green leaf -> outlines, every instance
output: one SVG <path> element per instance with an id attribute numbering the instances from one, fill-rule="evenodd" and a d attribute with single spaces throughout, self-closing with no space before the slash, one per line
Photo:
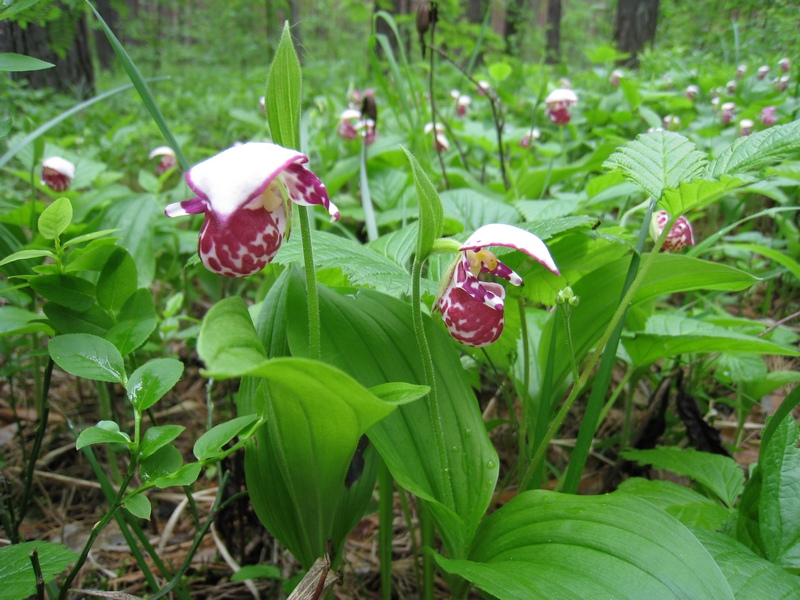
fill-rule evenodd
<path id="1" fill-rule="evenodd" d="M 688 487 L 670 481 L 658 480 L 649 480 L 638 477 L 634 477 L 624 481 L 618 488 L 617 492 L 623 494 L 629 494 L 648 501 L 670 514 L 686 526 L 692 528 L 698 527 L 717 530 L 721 528 L 732 514 L 732 510 L 721 506 L 718 502 L 703 495 Z"/>
<path id="2" fill-rule="evenodd" d="M 178 449 L 171 445 L 164 445 L 140 462 L 139 466 L 142 482 L 146 484 L 175 474 L 183 467 L 183 459 L 181 454 Z"/>
<path id="3" fill-rule="evenodd" d="M 438 565 L 449 573 L 463 577 L 491 595 L 500 598 L 594 598 L 609 597 L 632 598 L 734 598 L 719 568 L 696 538 L 679 522 L 648 502 L 627 495 L 579 496 L 542 491 L 531 491 L 520 494 L 484 520 L 479 528 L 468 560 L 453 560 L 434 554 Z"/>
<path id="4" fill-rule="evenodd" d="M 154 405 L 179 381 L 183 373 L 184 366 L 179 360 L 172 358 L 158 358 L 150 360 L 135 370 L 131 375 L 126 386 L 128 397 L 131 403 L 138 412 L 142 412 Z"/>
<path id="5" fill-rule="evenodd" d="M 182 487 L 190 485 L 196 481 L 202 469 L 202 465 L 197 462 L 185 465 L 172 474 L 166 476 L 160 477 L 153 482 L 154 486 L 161 489 L 174 486 Z"/>
<path id="6" fill-rule="evenodd" d="M 665 189 L 659 203 L 660 207 L 667 211 L 671 216 L 678 217 L 690 211 L 702 208 L 714 202 L 730 192 L 745 185 L 744 181 L 730 177 L 723 177 L 721 181 L 697 180 L 690 182 L 681 182 L 677 189 Z"/>
<path id="7" fill-rule="evenodd" d="M 48 345 L 49 354 L 58 365 L 65 371 L 76 376 L 99 381 L 123 383 L 127 380 L 123 359 L 116 347 L 104 339 L 90 334 L 78 334 L 61 335 L 51 339 Z"/>
<path id="8" fill-rule="evenodd" d="M 46 62 L 33 57 L 12 53 L 0 53 L 0 71 L 9 72 L 37 71 L 54 67 L 52 63 Z"/>
<path id="9" fill-rule="evenodd" d="M 282 579 L 281 570 L 272 565 L 249 565 L 241 568 L 230 576 L 230 581 L 243 581 L 251 579 Z"/>
<path id="10" fill-rule="evenodd" d="M 162 425 L 150 427 L 144 434 L 141 441 L 139 449 L 139 455 L 140 459 L 144 459 L 152 455 L 158 450 L 178 437 L 186 428 L 178 425 Z"/>
<path id="11" fill-rule="evenodd" d="M 493 63 L 488 66 L 488 73 L 495 81 L 499 83 L 503 81 L 512 74 L 512 67 L 508 64 L 504 62 L 498 63 Z"/>
<path id="12" fill-rule="evenodd" d="M 518 212 L 515 208 L 506 203 L 491 199 L 470 188 L 463 188 L 452 190 L 446 190 L 439 195 L 445 216 L 460 221 L 464 226 L 465 230 L 472 231 L 476 230 L 485 224 L 494 223 L 517 224 L 520 220 Z"/>
<path id="13" fill-rule="evenodd" d="M 222 448 L 235 437 L 245 432 L 248 428 L 259 420 L 259 415 L 245 415 L 222 423 L 212 428 L 201 436 L 194 445 L 193 452 L 197 459 L 201 461 L 213 459 L 223 456 Z"/>
<path id="14" fill-rule="evenodd" d="M 107 229 L 105 230 L 95 231 L 72 238 L 62 243 L 62 247 L 65 248 L 70 246 L 92 241 L 96 239 L 101 238 L 120 231 L 119 229 Z"/>
<path id="15" fill-rule="evenodd" d="M 692 531 L 718 565 L 726 578 L 736 598 L 747 599 L 768 598 L 800 598 L 800 579 L 796 576 L 791 575 L 779 567 L 756 555 L 748 548 L 734 539 L 724 534 L 708 530 Z"/>
<path id="16" fill-rule="evenodd" d="M 431 251 L 434 241 L 442 235 L 444 224 L 444 216 L 442 204 L 432 183 L 415 157 L 407 150 L 403 148 L 411 167 L 417 192 L 419 207 L 419 217 L 420 223 L 416 245 L 417 259 L 422 261 L 427 258 Z"/>
<path id="17" fill-rule="evenodd" d="M 759 454 L 759 466 L 763 479 L 758 514 L 760 531 L 766 558 L 781 567 L 796 569 L 800 568 L 800 495 L 796 494 L 800 486 L 800 450 L 797 445 L 800 434 L 800 427 L 793 417 L 782 419 L 769 440 L 767 445 L 762 447 Z"/>
<path id="18" fill-rule="evenodd" d="M 340 268 L 352 285 L 362 287 L 371 287 L 397 296 L 408 293 L 410 289 L 410 275 L 405 267 L 373 250 L 371 246 L 366 246 L 354 241 L 322 231 L 313 231 L 312 236 L 315 266 L 323 268 L 333 266 Z M 276 263 L 288 265 L 293 263 L 302 264 L 302 248 L 297 235 L 291 242 L 283 245 L 275 259 Z M 435 294 L 436 286 L 431 282 L 423 281 L 424 291 Z M 387 236 L 383 236 L 375 242 L 379 243 Z"/>
<path id="19" fill-rule="evenodd" d="M 651 198 L 660 199 L 664 190 L 668 188 L 675 188 L 682 182 L 696 178 L 702 171 L 707 162 L 707 155 L 697 150 L 695 145 L 686 138 L 673 132 L 662 131 L 639 135 L 635 140 L 626 144 L 613 153 L 603 165 L 607 168 L 620 170 L 626 179 L 639 185 Z"/>
<path id="20" fill-rule="evenodd" d="M 65 197 L 61 197 L 54 201 L 43 211 L 38 220 L 38 228 L 39 232 L 45 239 L 54 240 L 70 226 L 73 214 L 72 205 L 69 199 Z"/>
<path id="21" fill-rule="evenodd" d="M 121 229 L 118 244 L 129 252 L 134 261 L 138 275 L 138 287 L 149 287 L 154 276 L 155 268 L 154 234 L 157 220 L 163 217 L 163 209 L 151 194 L 144 194 L 115 201 L 106 211 L 102 224 L 106 226 Z"/>
<path id="22" fill-rule="evenodd" d="M 371 387 L 369 391 L 374 395 L 385 402 L 395 405 L 405 404 L 422 398 L 430 392 L 430 387 L 426 385 L 417 385 L 400 382 L 391 382 Z"/>
<path id="23" fill-rule="evenodd" d="M 368 435 L 400 485 L 424 500 L 433 517 L 450 556 L 464 556 L 474 531 L 490 503 L 496 482 L 499 465 L 497 454 L 489 439 L 474 395 L 451 339 L 440 324 L 425 316 L 426 333 L 433 355 L 436 380 L 447 384 L 438 386 L 438 398 L 448 463 L 454 467 L 441 474 L 437 444 L 430 443 L 434 436 L 427 399 L 403 405 L 369 430 Z M 406 302 L 369 290 L 361 290 L 353 297 L 343 296 L 320 286 L 322 358 L 369 387 L 397 380 L 420 385 L 426 381 L 414 334 L 410 311 Z M 304 289 L 300 274 L 292 277 L 286 304 L 290 347 L 294 356 L 307 351 L 307 324 Z"/>
<path id="24" fill-rule="evenodd" d="M 47 324 L 40 321 L 41 316 L 32 312 L 13 306 L 0 306 L 0 336 L 18 335 L 35 332 L 49 332 L 52 336 L 52 330 Z"/>
<path id="25" fill-rule="evenodd" d="M 3 591 L 3 599 L 8 600 L 23 600 L 36 594 L 36 578 L 30 558 L 30 554 L 33 550 L 37 551 L 39 563 L 45 583 L 49 583 L 59 573 L 75 561 L 78 555 L 75 551 L 61 544 L 42 541 L 32 541 L 0 547 L 0 587 Z"/>
<path id="26" fill-rule="evenodd" d="M 87 446 L 95 444 L 116 443 L 120 443 L 130 447 L 131 442 L 130 437 L 125 433 L 120 431 L 118 425 L 112 421 L 100 421 L 97 426 L 89 427 L 83 430 L 79 435 L 76 442 L 76 449 L 79 450 Z"/>
<path id="27" fill-rule="evenodd" d="M 113 319 L 97 305 L 91 306 L 88 310 L 78 311 L 66 306 L 52 302 L 43 305 L 43 311 L 57 331 L 64 334 L 83 333 L 104 337 L 113 325 Z"/>
<path id="28" fill-rule="evenodd" d="M 129 354 L 144 344 L 158 325 L 158 319 L 150 290 L 144 288 L 140 288 L 126 300 L 119 312 L 117 319 L 117 323 L 110 328 L 104 337 L 118 348 L 122 355 Z"/>
<path id="29" fill-rule="evenodd" d="M 88 281 L 73 275 L 52 274 L 36 277 L 30 281 L 31 287 L 43 297 L 55 303 L 80 312 L 88 310 L 96 305 L 95 292 L 95 286 Z"/>
<path id="30" fill-rule="evenodd" d="M 133 295 L 137 288 L 137 273 L 136 266 L 130 255 L 125 249 L 120 247 L 115 249 L 108 259 L 101 272 L 96 284 L 96 290 L 97 300 L 100 306 L 114 313 L 120 310 L 124 303 Z"/>
<path id="31" fill-rule="evenodd" d="M 706 175 L 716 178 L 726 175 L 731 175 L 756 171 L 796 154 L 800 149 L 800 121 L 795 121 L 791 123 L 772 127 L 737 139 L 732 145 L 722 152 L 706 167 Z"/>
<path id="32" fill-rule="evenodd" d="M 272 138 L 276 144 L 289 148 L 300 150 L 300 126 L 302 91 L 302 75 L 298 58 L 294 46 L 288 22 L 286 22 L 269 73 L 265 98 L 266 103 L 267 117 Z"/>
<path id="33" fill-rule="evenodd" d="M 42 250 L 30 249 L 16 252 L 0 260 L 0 266 L 21 260 L 45 257 L 53 257 L 55 256 L 53 252 L 49 250 Z"/>
<path id="34" fill-rule="evenodd" d="M 741 468 L 733 459 L 725 456 L 687 449 L 667 447 L 650 450 L 628 450 L 621 453 L 625 459 L 637 461 L 642 464 L 649 464 L 658 469 L 665 469 L 692 479 L 714 494 L 721 501 L 731 508 L 744 487 L 744 474 Z"/>
<path id="35" fill-rule="evenodd" d="M 796 350 L 784 347 L 758 337 L 746 335 L 733 330 L 696 319 L 676 315 L 655 314 L 648 319 L 644 332 L 635 332 L 633 338 L 624 340 L 624 345 L 635 365 L 639 366 L 649 364 L 659 359 L 681 354 L 721 352 L 732 353 L 752 353 L 795 356 L 799 354 Z"/>
<path id="36" fill-rule="evenodd" d="M 741 250 L 761 255 L 769 259 L 786 268 L 795 277 L 800 279 L 800 264 L 784 251 L 778 250 L 761 245 L 753 244 L 732 244 L 728 245 L 717 246 L 721 250 Z"/>
<path id="37" fill-rule="evenodd" d="M 198 354 L 206 366 L 206 370 L 213 373 L 218 377 L 224 376 L 231 377 L 241 376 L 251 368 L 262 363 L 267 357 L 264 349 L 256 333 L 247 308 L 242 299 L 238 297 L 230 297 L 215 304 L 208 312 L 204 318 L 197 344 Z"/>
<path id="38" fill-rule="evenodd" d="M 151 511 L 151 504 L 148 498 L 144 494 L 140 493 L 135 495 L 127 497 L 124 502 L 123 505 L 127 510 L 137 518 L 150 519 Z"/>

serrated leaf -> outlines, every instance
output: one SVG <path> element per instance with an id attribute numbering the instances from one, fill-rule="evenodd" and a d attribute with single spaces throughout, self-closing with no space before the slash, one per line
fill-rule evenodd
<path id="1" fill-rule="evenodd" d="M 679 522 L 648 502 L 626 495 L 580 496 L 542 491 L 522 492 L 484 520 L 478 529 L 468 560 L 453 560 L 434 554 L 436 561 L 445 571 L 465 578 L 493 597 L 502 598 L 699 598 L 732 599 L 733 595 L 720 570 L 697 539 Z"/>
<path id="2" fill-rule="evenodd" d="M 54 201 L 43 211 L 38 220 L 38 229 L 40 234 L 46 239 L 53 240 L 66 230 L 72 220 L 73 214 L 72 205 L 69 199 L 65 197 L 61 197 Z"/>
<path id="3" fill-rule="evenodd" d="M 302 85 L 302 76 L 299 62 L 294 46 L 288 22 L 286 22 L 269 73 L 265 98 L 268 122 L 272 138 L 276 144 L 296 150 L 300 150 L 300 128 Z"/>
<path id="4" fill-rule="evenodd" d="M 93 335 L 80 333 L 61 335 L 51 339 L 48 345 L 49 354 L 58 365 L 68 373 L 88 379 L 100 381 L 123 383 L 126 379 L 124 360 L 116 347 L 104 339 Z"/>
<path id="5" fill-rule="evenodd" d="M 405 269 L 407 269 L 414 251 L 418 232 L 419 222 L 414 222 L 400 229 L 381 236 L 378 239 L 368 243 L 367 247 L 390 259 Z"/>
<path id="6" fill-rule="evenodd" d="M 520 220 L 518 212 L 513 206 L 487 197 L 469 188 L 456 189 L 443 191 L 439 196 L 445 216 L 457 220 L 464 225 L 464 230 L 476 230 L 482 226 L 491 223 L 517 224 Z"/>
<path id="7" fill-rule="evenodd" d="M 678 217 L 692 210 L 698 210 L 716 201 L 733 190 L 746 185 L 745 181 L 735 178 L 723 176 L 721 181 L 697 180 L 690 182 L 681 182 L 677 189 L 665 189 L 659 205 L 672 216 Z"/>
<path id="8" fill-rule="evenodd" d="M 151 504 L 148 498 L 144 494 L 140 493 L 125 499 L 123 506 L 136 517 L 149 520 L 151 513 Z"/>
<path id="9" fill-rule="evenodd" d="M 744 473 L 734 459 L 725 456 L 687 449 L 666 447 L 649 450 L 627 450 L 622 453 L 627 460 L 634 460 L 642 464 L 649 464 L 658 469 L 665 469 L 690 478 L 702 485 L 728 506 L 732 508 L 744 485 Z"/>
<path id="10" fill-rule="evenodd" d="M 23 600 L 36 594 L 36 578 L 29 554 L 36 549 L 43 578 L 46 583 L 51 581 L 55 576 L 75 561 L 78 556 L 77 552 L 61 544 L 43 541 L 33 541 L 10 545 L 0 548 L 0 586 L 4 600 Z"/>
<path id="11" fill-rule="evenodd" d="M 800 151 L 800 121 L 795 121 L 791 123 L 772 127 L 748 136 L 740 137 L 706 167 L 706 174 L 717 179 L 725 174 L 729 175 L 757 171 L 782 159 L 793 155 Z"/>
<path id="12" fill-rule="evenodd" d="M 668 188 L 675 188 L 682 182 L 696 178 L 702 171 L 708 160 L 705 154 L 697 150 L 695 145 L 686 138 L 673 132 L 662 131 L 640 135 L 634 140 L 617 149 L 602 166 L 611 169 L 619 169 L 627 179 L 639 185 L 651 198 L 660 199 L 664 190 Z"/>

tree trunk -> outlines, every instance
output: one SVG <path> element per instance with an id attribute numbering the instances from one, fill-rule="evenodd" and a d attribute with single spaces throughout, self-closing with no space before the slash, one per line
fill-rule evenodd
<path id="1" fill-rule="evenodd" d="M 506 49 L 506 53 L 513 55 L 518 55 L 517 50 L 519 46 L 516 37 L 520 30 L 520 26 L 525 24 L 529 1 L 525 0 L 510 0 L 507 5 L 504 33 L 504 38 Z"/>
<path id="2" fill-rule="evenodd" d="M 115 54 L 113 49 L 104 32 L 98 27 L 94 32 L 95 52 L 100 68 L 106 70 L 110 68 L 114 62 Z M 95 0 L 93 4 L 103 19 L 117 36 L 120 37 L 121 22 L 119 14 L 112 5 L 111 0 Z"/>
<path id="3" fill-rule="evenodd" d="M 561 0 L 549 0 L 547 10 L 546 45 L 546 62 L 549 64 L 558 64 L 560 61 L 560 29 L 562 8 L 561 4 Z"/>
<path id="4" fill-rule="evenodd" d="M 17 80 L 27 80 L 33 89 L 49 87 L 61 92 L 76 93 L 80 98 L 94 95 L 95 77 L 90 51 L 89 34 L 86 19 L 86 14 L 82 8 L 73 9 L 61 4 L 62 13 L 59 18 L 42 26 L 34 23 L 28 23 L 24 29 L 16 21 L 6 20 L 0 22 L 0 51 L 17 53 L 34 57 L 55 64 L 54 68 L 28 72 L 12 73 L 12 77 Z"/>
<path id="5" fill-rule="evenodd" d="M 619 0 L 615 23 L 614 39 L 619 50 L 631 54 L 629 58 L 620 62 L 626 66 L 631 67 L 638 66 L 638 53 L 648 44 L 652 45 L 655 38 L 659 6 L 659 0 Z"/>
<path id="6" fill-rule="evenodd" d="M 489 7 L 489 2 L 486 0 L 468 0 L 466 8 L 466 16 L 469 22 L 478 24 L 482 23 L 486 15 L 486 12 Z"/>

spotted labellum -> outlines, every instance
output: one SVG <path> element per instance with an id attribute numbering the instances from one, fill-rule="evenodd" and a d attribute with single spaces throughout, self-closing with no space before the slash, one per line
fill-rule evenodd
<path id="1" fill-rule="evenodd" d="M 460 254 L 449 267 L 442 281 L 436 303 L 450 334 L 459 342 L 474 347 L 483 347 L 495 342 L 501 335 L 504 323 L 504 306 L 505 290 L 501 284 L 482 281 L 478 277 L 482 273 L 488 273 L 504 279 L 517 286 L 523 283 L 521 277 L 498 259 L 487 247 L 492 246 L 502 246 L 522 251 L 554 274 L 559 272 L 545 244 L 536 236 L 524 230 L 506 224 L 491 224 L 479 228 L 460 248 Z"/>
<path id="2" fill-rule="evenodd" d="M 57 192 L 62 192 L 68 189 L 72 181 L 75 177 L 75 165 L 71 162 L 59 156 L 53 156 L 44 160 L 42 166 L 41 183 L 44 185 Z"/>
<path id="3" fill-rule="evenodd" d="M 676 221 L 671 228 L 662 246 L 661 250 L 665 252 L 679 252 L 687 246 L 694 246 L 693 230 L 689 221 L 684 216 L 680 216 Z M 653 240 L 657 240 L 670 220 L 670 217 L 667 211 L 659 211 L 654 213 L 651 219 L 649 230 L 650 235 Z"/>
<path id="4" fill-rule="evenodd" d="M 198 195 L 191 199 L 168 205 L 164 213 L 169 217 L 205 213 L 205 219 L 199 235 L 198 252 L 204 265 L 213 272 L 231 277 L 244 277 L 259 271 L 274 258 L 285 236 L 288 214 L 286 198 L 297 204 L 306 206 L 321 205 L 330 213 L 332 222 L 339 218 L 339 211 L 329 198 L 324 185 L 317 176 L 304 166 L 309 159 L 301 153 L 274 144 L 252 142 L 232 147 L 196 165 L 185 174 L 187 185 Z"/>

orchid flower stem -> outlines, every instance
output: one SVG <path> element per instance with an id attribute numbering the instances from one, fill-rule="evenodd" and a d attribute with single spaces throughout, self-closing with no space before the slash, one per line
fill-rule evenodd
<path id="1" fill-rule="evenodd" d="M 526 316 L 524 299 L 520 296 L 518 299 L 518 305 L 521 328 L 521 336 L 523 356 L 522 360 L 523 374 L 523 385 L 519 393 L 521 407 L 520 424 L 520 430 L 518 431 L 519 449 L 519 475 L 523 475 L 529 454 L 528 449 L 529 438 L 530 400 L 529 388 L 530 384 L 530 356 L 529 339 Z"/>
<path id="2" fill-rule="evenodd" d="M 576 382 L 579 378 L 578 367 L 575 358 L 575 354 L 571 332 L 570 321 L 570 306 L 566 303 L 560 306 L 565 326 L 566 340 L 572 363 L 573 377 Z"/>
<path id="3" fill-rule="evenodd" d="M 424 547 L 434 548 L 435 538 L 433 524 L 430 512 L 419 500 L 418 510 L 421 534 L 421 546 Z M 423 583 L 422 598 L 425 600 L 433 600 L 434 596 L 434 584 L 435 564 L 433 559 L 429 553 L 423 554 Z"/>
<path id="4" fill-rule="evenodd" d="M 385 462 L 381 459 L 379 470 L 379 541 L 381 584 L 381 599 L 386 600 L 392 600 L 392 553 L 394 502 L 394 484 L 392 476 Z"/>
<path id="5" fill-rule="evenodd" d="M 304 207 L 299 207 L 299 216 L 306 282 L 309 329 L 309 357 L 314 360 L 321 360 L 321 336 L 319 302 L 311 238 L 311 232 L 308 212 L 312 208 Z"/>
<path id="6" fill-rule="evenodd" d="M 371 242 L 377 240 L 379 236 L 375 216 L 375 214 L 370 192 L 367 171 L 367 145 L 363 137 L 361 139 L 360 166 L 360 188 L 364 213 L 368 241 Z"/>
<path id="7" fill-rule="evenodd" d="M 546 434 L 538 448 L 520 484 L 520 489 L 526 489 L 527 484 L 538 465 L 543 459 L 550 442 L 559 429 L 569 411 L 588 381 L 596 365 L 617 327 L 621 326 L 628 307 L 632 301 L 663 244 L 675 220 L 674 216 L 665 227 L 652 249 L 646 256 L 643 262 L 633 278 L 627 277 L 626 283 L 630 282 L 623 294 L 622 298 L 604 332 L 596 344 L 596 348 L 587 360 L 579 379 L 574 383 L 570 393 L 548 429 Z M 632 261 L 637 260 L 643 247 L 649 225 L 649 219 L 655 206 L 655 201 L 651 201 L 637 244 L 637 250 Z"/>

